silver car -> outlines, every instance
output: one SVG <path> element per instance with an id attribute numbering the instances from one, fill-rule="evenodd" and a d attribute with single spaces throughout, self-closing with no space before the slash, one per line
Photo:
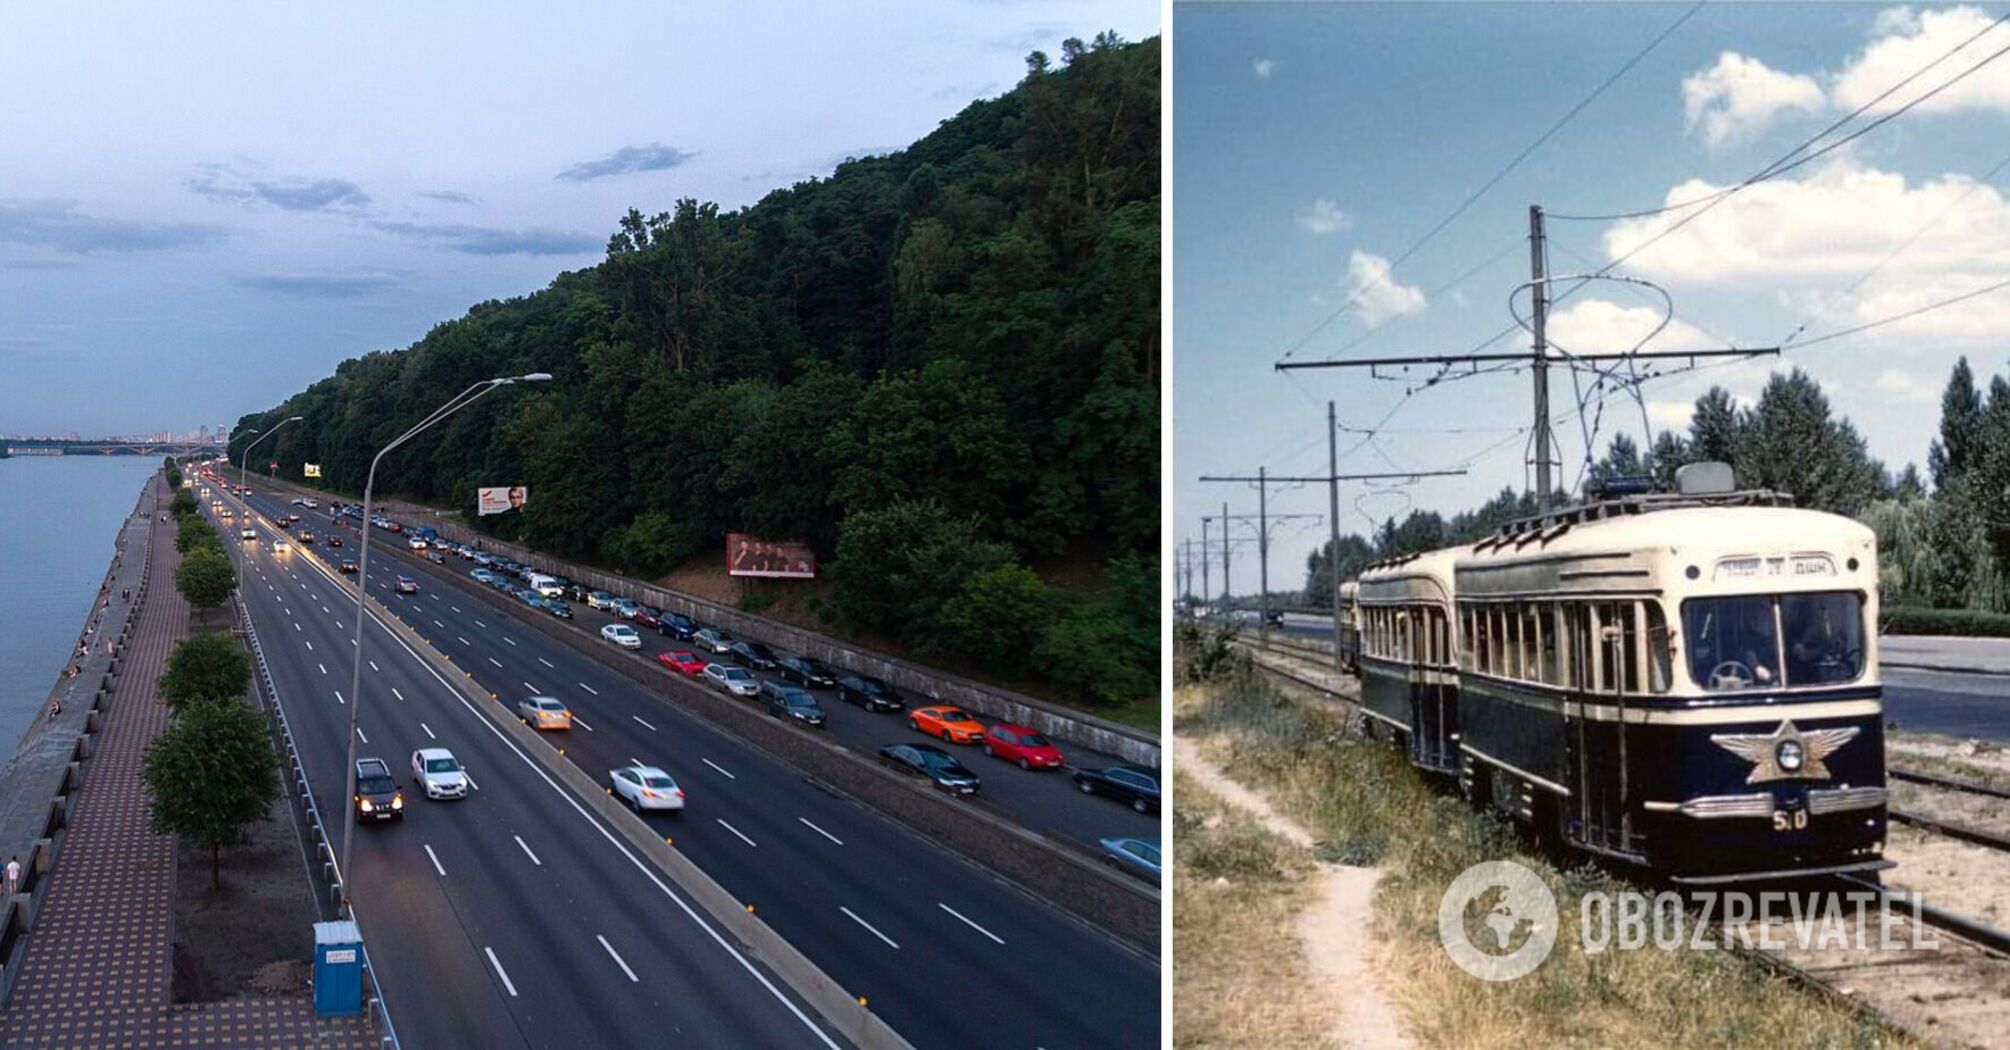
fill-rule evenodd
<path id="1" fill-rule="evenodd" d="M 635 809 L 682 811 L 685 805 L 685 793 L 667 773 L 658 767 L 636 765 L 610 771 L 610 782 L 615 794 Z"/>
<path id="2" fill-rule="evenodd" d="M 693 633 L 693 642 L 715 654 L 724 654 L 729 652 L 736 639 L 726 631 L 715 628 L 705 628 Z"/>
<path id="3" fill-rule="evenodd" d="M 745 697 L 757 697 L 760 692 L 760 682 L 745 668 L 714 663 L 706 666 L 700 677 L 709 685 L 727 692 L 731 695 Z"/>

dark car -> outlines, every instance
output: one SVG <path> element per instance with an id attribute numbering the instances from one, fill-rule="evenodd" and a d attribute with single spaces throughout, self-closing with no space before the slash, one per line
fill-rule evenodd
<path id="1" fill-rule="evenodd" d="M 345 545 L 344 537 L 337 535 L 330 535 L 328 539 L 328 545 L 332 547 L 341 547 Z"/>
<path id="2" fill-rule="evenodd" d="M 881 747 L 879 754 L 882 762 L 909 774 L 928 777 L 940 790 L 959 795 L 973 795 L 979 792 L 980 779 L 948 753 L 932 745 L 914 744 L 892 744 Z"/>
<path id="3" fill-rule="evenodd" d="M 697 622 L 684 614 L 673 612 L 667 612 L 662 614 L 656 626 L 660 635 L 671 636 L 688 642 L 699 627 Z"/>
<path id="4" fill-rule="evenodd" d="M 1085 794 L 1099 794 L 1109 796 L 1125 802 L 1141 814 L 1155 812 L 1159 809 L 1160 779 L 1158 770 L 1132 765 L 1120 765 L 1099 769 L 1085 769 L 1076 771 L 1072 776 L 1077 788 Z"/>
<path id="5" fill-rule="evenodd" d="M 781 718 L 793 718 L 811 727 L 822 727 L 825 721 L 825 713 L 812 694 L 798 687 L 774 681 L 762 682 L 760 693 L 760 700 L 769 713 Z"/>
<path id="6" fill-rule="evenodd" d="M 813 657 L 791 655 L 778 660 L 780 675 L 785 680 L 815 689 L 835 688 L 837 684 L 837 672 L 828 665 Z"/>
<path id="7" fill-rule="evenodd" d="M 896 711 L 904 709 L 904 702 L 896 691 L 885 681 L 871 676 L 854 675 L 841 677 L 837 683 L 838 695 L 840 699 L 859 705 L 869 711 Z"/>
<path id="8" fill-rule="evenodd" d="M 339 571 L 346 574 L 354 574 L 358 572 L 358 566 L 356 561 L 344 558 L 341 562 L 339 567 Z"/>
<path id="9" fill-rule="evenodd" d="M 630 618 L 637 625 L 646 627 L 655 628 L 659 626 L 663 614 L 661 610 L 645 605 L 638 608 Z"/>
<path id="10" fill-rule="evenodd" d="M 356 762 L 356 792 L 353 803 L 360 819 L 402 821 L 404 805 L 401 791 L 392 776 L 389 765 L 381 758 L 365 757 Z"/>
<path id="11" fill-rule="evenodd" d="M 584 603 L 594 589 L 584 583 L 568 582 L 565 586 L 564 596 L 568 601 L 576 603 Z"/>
<path id="12" fill-rule="evenodd" d="M 557 599 L 544 599 L 544 610 L 557 618 L 572 619 L 574 615 L 571 607 L 564 601 Z"/>
<path id="13" fill-rule="evenodd" d="M 758 670 L 775 670 L 779 663 L 778 655 L 768 646 L 759 642 L 737 641 L 729 647 L 728 654 L 736 664 Z"/>

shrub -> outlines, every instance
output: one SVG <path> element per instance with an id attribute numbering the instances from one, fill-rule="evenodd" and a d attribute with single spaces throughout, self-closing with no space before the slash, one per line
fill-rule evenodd
<path id="1" fill-rule="evenodd" d="M 218 632 L 204 632 L 179 643 L 168 657 L 167 672 L 157 681 L 157 688 L 172 710 L 178 713 L 192 703 L 241 697 L 250 684 L 251 666 L 248 655 L 229 634 Z"/>

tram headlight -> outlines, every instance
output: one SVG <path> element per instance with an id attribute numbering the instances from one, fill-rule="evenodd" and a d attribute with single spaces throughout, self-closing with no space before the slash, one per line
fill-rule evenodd
<path id="1" fill-rule="evenodd" d="M 1780 743 L 1776 750 L 1776 761 L 1781 769 L 1788 772 L 1795 772 L 1802 768 L 1804 760 L 1804 751 L 1800 741 L 1788 740 Z"/>

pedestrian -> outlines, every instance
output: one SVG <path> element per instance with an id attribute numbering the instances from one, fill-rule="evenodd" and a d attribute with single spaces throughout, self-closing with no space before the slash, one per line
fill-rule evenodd
<path id="1" fill-rule="evenodd" d="M 12 856 L 5 868 L 6 891 L 7 895 L 11 896 L 19 892 L 22 873 L 22 869 L 17 856 Z"/>
<path id="2" fill-rule="evenodd" d="M 55 698 L 52 701 L 48 716 L 48 720 L 54 720 L 61 714 L 62 706 L 60 698 Z"/>

